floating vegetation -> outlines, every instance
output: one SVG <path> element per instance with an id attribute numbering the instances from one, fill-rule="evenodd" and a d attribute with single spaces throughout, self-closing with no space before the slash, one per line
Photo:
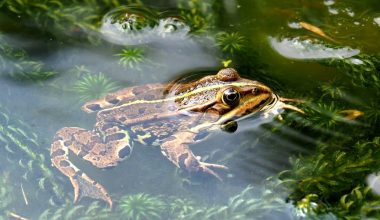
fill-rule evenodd
<path id="1" fill-rule="evenodd" d="M 120 87 L 103 73 L 99 73 L 97 74 L 88 74 L 84 75 L 74 84 L 73 88 L 73 92 L 78 96 L 79 100 L 83 101 L 84 102 L 99 98 L 104 96 L 111 92 L 115 91 Z"/>
<path id="2" fill-rule="evenodd" d="M 244 37 L 237 32 L 230 32 L 232 33 L 225 32 L 221 32 L 216 35 L 216 40 L 217 44 L 222 51 L 226 53 L 233 54 L 240 52 L 245 49 L 246 41 L 245 37 Z"/>

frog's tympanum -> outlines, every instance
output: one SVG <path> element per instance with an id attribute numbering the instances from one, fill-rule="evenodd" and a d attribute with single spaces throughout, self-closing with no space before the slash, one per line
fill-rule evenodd
<path id="1" fill-rule="evenodd" d="M 229 68 L 220 70 L 216 75 L 207 76 L 195 81 L 183 84 L 151 84 L 126 88 L 108 95 L 104 98 L 86 103 L 82 108 L 87 113 L 96 112 L 96 123 L 92 131 L 77 127 L 64 127 L 57 132 L 51 147 L 51 157 L 53 165 L 69 178 L 74 188 L 74 202 L 85 196 L 106 201 L 112 208 L 112 201 L 106 189 L 83 172 L 72 163 L 68 157 L 70 151 L 99 168 L 113 167 L 131 155 L 134 141 L 147 145 L 159 146 L 163 155 L 176 166 L 191 173 L 203 173 L 221 179 L 214 169 L 228 169 L 224 166 L 200 161 L 200 157 L 195 156 L 188 145 L 203 140 L 213 131 L 221 129 L 233 133 L 237 128 L 237 120 L 256 114 L 263 118 L 271 114 L 278 114 L 280 110 L 286 108 L 301 111 L 295 107 L 284 103 L 287 99 L 283 99 L 274 94 L 271 89 L 259 82 L 240 77 L 236 70 Z"/>

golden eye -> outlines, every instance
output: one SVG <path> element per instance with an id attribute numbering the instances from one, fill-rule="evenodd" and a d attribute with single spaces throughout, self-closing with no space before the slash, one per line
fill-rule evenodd
<path id="1" fill-rule="evenodd" d="M 223 103 L 230 106 L 235 106 L 239 103 L 240 99 L 240 95 L 238 91 L 232 88 L 229 88 L 224 91 L 222 98 Z"/>

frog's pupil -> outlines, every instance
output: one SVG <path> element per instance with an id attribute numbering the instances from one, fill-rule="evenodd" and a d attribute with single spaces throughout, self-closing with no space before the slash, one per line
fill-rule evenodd
<path id="1" fill-rule="evenodd" d="M 235 100 L 237 96 L 236 93 L 232 93 L 227 95 L 227 99 L 231 101 Z"/>
<path id="2" fill-rule="evenodd" d="M 239 100 L 239 93 L 234 89 L 230 88 L 230 89 L 225 90 L 223 97 L 223 102 L 228 105 L 233 106 L 237 104 L 238 104 Z"/>

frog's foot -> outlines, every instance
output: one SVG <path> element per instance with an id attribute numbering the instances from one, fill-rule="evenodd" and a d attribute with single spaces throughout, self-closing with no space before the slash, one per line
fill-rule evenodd
<path id="1" fill-rule="evenodd" d="M 51 160 L 53 165 L 60 171 L 69 178 L 74 188 L 74 203 L 85 197 L 90 197 L 96 199 L 100 199 L 106 201 L 112 208 L 112 200 L 104 187 L 89 177 L 71 162 L 68 156 L 70 151 L 95 165 L 100 168 L 114 166 L 120 159 L 119 155 L 124 156 L 129 155 L 130 149 L 128 145 L 127 151 L 117 151 L 122 148 L 118 145 L 107 152 L 108 147 L 112 144 L 120 140 L 111 141 L 106 144 L 102 143 L 100 136 L 93 132 L 81 128 L 71 127 L 66 127 L 58 131 L 55 136 L 51 148 Z"/>
<path id="2" fill-rule="evenodd" d="M 70 178 L 70 180 L 74 188 L 74 203 L 75 203 L 84 197 L 90 197 L 95 199 L 99 199 L 103 200 L 108 203 L 111 209 L 112 209 L 112 200 L 105 188 L 100 184 L 88 177 L 85 173 L 79 173 Z"/>
<path id="3" fill-rule="evenodd" d="M 204 173 L 213 176 L 219 180 L 222 181 L 221 177 L 215 172 L 211 169 L 228 169 L 226 166 L 215 164 L 208 163 L 200 161 L 200 158 L 195 156 L 186 143 L 192 143 L 194 138 L 195 134 L 191 132 L 180 132 L 165 140 L 161 146 L 161 150 L 164 156 L 165 156 L 173 163 L 178 167 L 188 171 L 190 173 Z"/>
<path id="4" fill-rule="evenodd" d="M 202 162 L 199 161 L 198 170 L 198 172 L 201 172 L 206 173 L 213 176 L 218 179 L 218 180 L 222 182 L 223 181 L 221 177 L 215 172 L 211 169 L 209 168 L 214 168 L 219 169 L 228 170 L 228 167 L 221 165 L 218 164 L 214 164 Z"/>

